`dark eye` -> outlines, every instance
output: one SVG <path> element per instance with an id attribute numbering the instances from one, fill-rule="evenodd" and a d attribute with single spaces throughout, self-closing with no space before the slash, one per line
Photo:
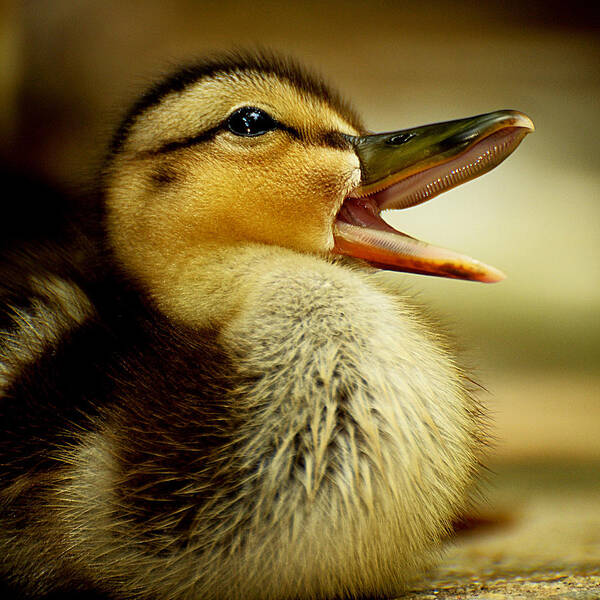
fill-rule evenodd
<path id="1" fill-rule="evenodd" d="M 231 114 L 227 120 L 227 127 L 234 135 L 250 137 L 262 135 L 276 128 L 278 123 L 267 113 L 261 109 L 250 107 L 242 107 Z"/>

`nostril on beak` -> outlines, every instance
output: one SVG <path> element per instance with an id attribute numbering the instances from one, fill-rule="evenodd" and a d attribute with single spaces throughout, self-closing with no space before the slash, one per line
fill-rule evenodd
<path id="1" fill-rule="evenodd" d="M 415 137 L 414 133 L 408 133 L 404 133 L 396 134 L 392 136 L 386 140 L 386 144 L 391 145 L 401 145 L 407 142 L 411 139 Z"/>

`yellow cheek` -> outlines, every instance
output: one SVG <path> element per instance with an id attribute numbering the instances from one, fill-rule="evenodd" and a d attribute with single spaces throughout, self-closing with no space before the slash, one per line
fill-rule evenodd
<path id="1" fill-rule="evenodd" d="M 234 245 L 245 242 L 259 242 L 307 252 L 320 253 L 332 249 L 332 222 L 344 198 L 356 183 L 358 160 L 353 152 L 292 142 L 284 137 L 272 139 L 270 143 L 241 148 L 226 144 L 212 144 L 204 148 L 197 148 L 164 161 L 161 165 L 137 163 L 127 179 L 130 193 L 117 202 L 122 213 L 121 225 L 115 229 L 127 235 L 120 245 L 136 249 L 136 255 L 161 253 L 165 259 L 169 255 L 188 254 L 201 246 Z M 130 207 L 125 200 L 127 196 L 137 199 Z"/>
<path id="2" fill-rule="evenodd" d="M 332 247 L 332 221 L 346 195 L 353 186 L 352 182 L 358 166 L 354 153 L 327 148 L 287 144 L 284 152 L 276 152 L 272 149 L 271 156 L 266 157 L 257 152 L 232 167 L 230 160 L 223 162 L 230 167 L 222 180 L 228 183 L 215 192 L 214 202 L 220 204 L 219 215 L 226 220 L 219 225 L 229 235 L 235 235 L 239 239 L 267 243 L 310 252 L 324 252 Z"/>

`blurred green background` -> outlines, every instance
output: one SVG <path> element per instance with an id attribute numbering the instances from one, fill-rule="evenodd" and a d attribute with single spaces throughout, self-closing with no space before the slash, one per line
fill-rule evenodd
<path id="1" fill-rule="evenodd" d="M 124 109 L 156 76 L 189 59 L 220 49 L 259 45 L 291 54 L 316 69 L 352 100 L 372 130 L 390 130 L 507 108 L 519 109 L 533 118 L 537 129 L 503 165 L 481 179 L 451 191 L 429 203 L 389 217 L 394 226 L 417 237 L 458 250 L 501 268 L 509 279 L 494 286 L 395 274 L 448 324 L 476 378 L 491 391 L 485 398 L 496 422 L 497 457 L 600 457 L 600 61 L 600 40 L 595 2 L 399 2 L 339 0 L 331 2 L 165 1 L 64 0 L 0 3 L 0 155 L 5 165 L 28 170 L 65 186 L 84 189 L 91 181 L 111 133 Z M 3 203 L 18 200 L 4 194 Z"/>

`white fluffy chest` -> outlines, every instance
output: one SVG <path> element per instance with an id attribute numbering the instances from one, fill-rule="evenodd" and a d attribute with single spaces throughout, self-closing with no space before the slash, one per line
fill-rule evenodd
<path id="1" fill-rule="evenodd" d="M 334 277 L 311 271 L 270 274 L 257 299 L 251 297 L 242 317 L 225 330 L 223 341 L 235 358 L 244 382 L 239 397 L 240 407 L 249 417 L 241 435 L 247 471 L 254 473 L 239 501 L 251 505 L 254 517 L 250 537 L 256 540 L 255 552 L 244 558 L 246 577 L 253 579 L 247 565 L 274 560 L 293 594 L 300 588 L 335 594 L 361 580 L 360 592 L 394 592 L 403 580 L 427 559 L 428 552 L 462 506 L 475 463 L 474 421 L 469 398 L 462 387 L 460 374 L 445 352 L 437 347 L 413 310 L 403 307 L 401 302 L 367 283 L 366 276 L 328 265 Z"/>

